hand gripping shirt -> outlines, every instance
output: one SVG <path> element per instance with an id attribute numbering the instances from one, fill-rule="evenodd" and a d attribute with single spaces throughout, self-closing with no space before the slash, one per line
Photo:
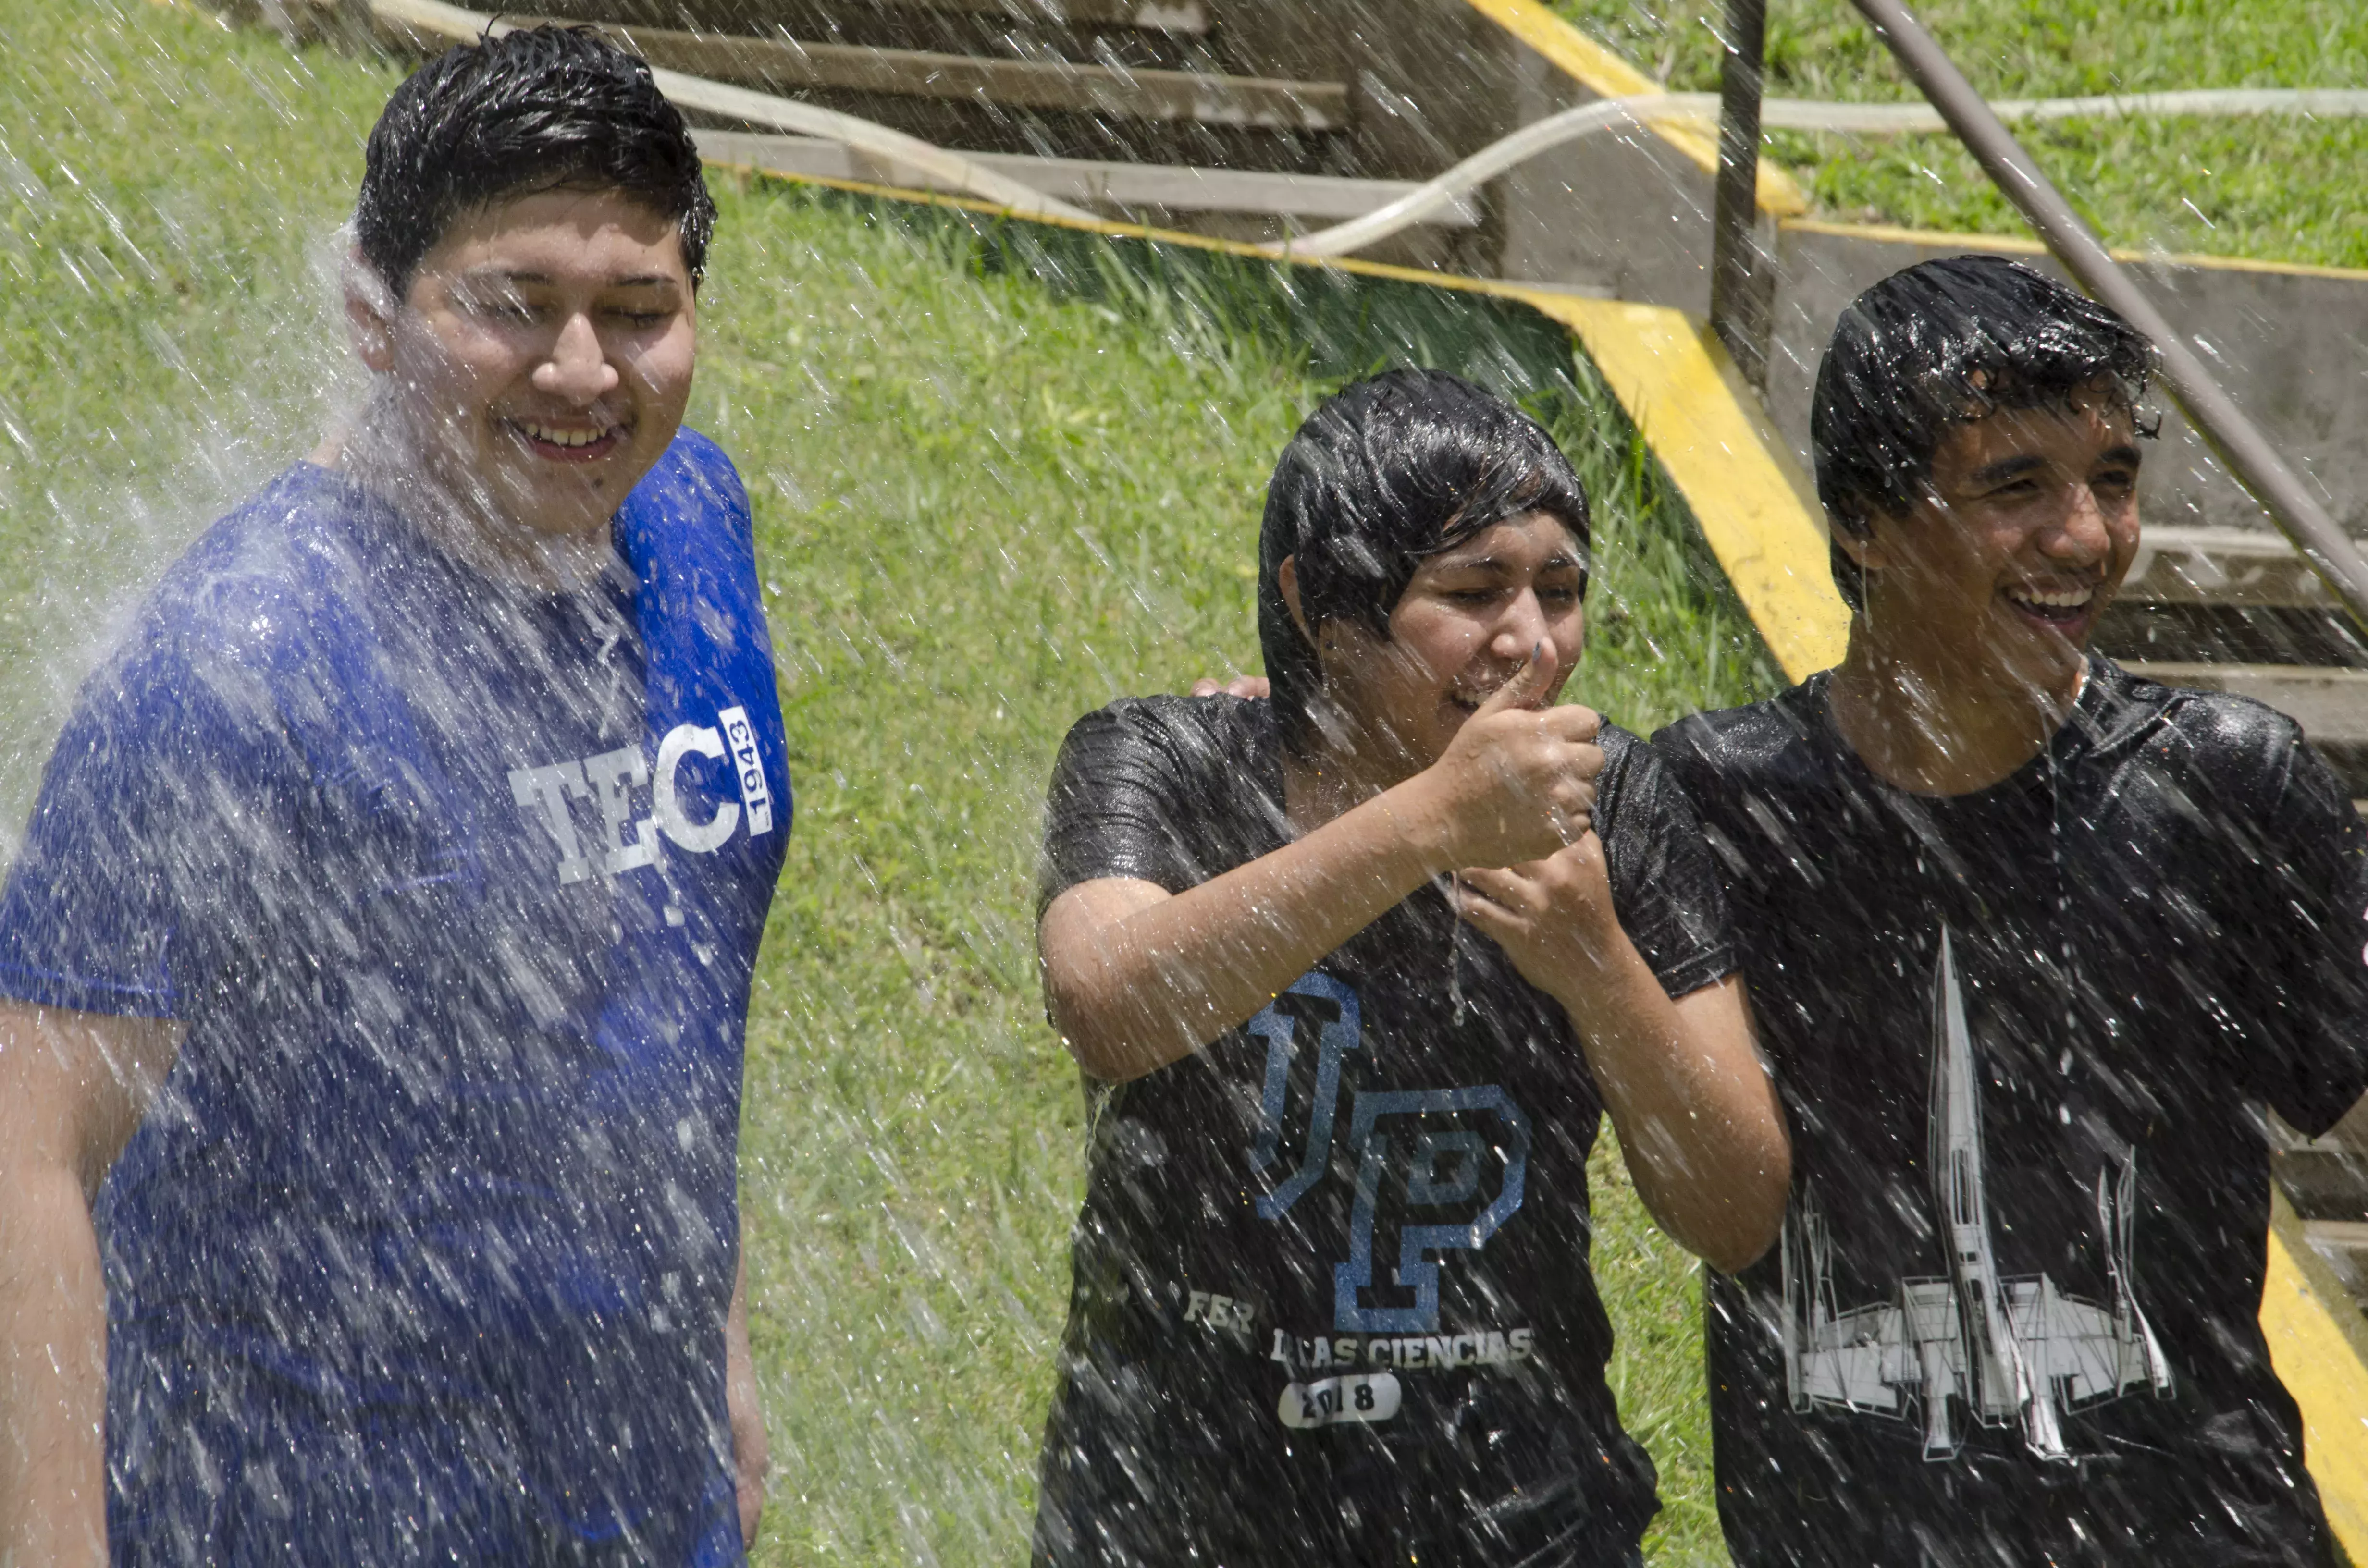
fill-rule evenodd
<path id="1" fill-rule="evenodd" d="M 2271 1199 L 2263 1108 L 2314 1133 L 2335 1121 L 2368 1084 L 2362 825 L 2333 778 L 2285 718 L 2242 698 L 2165 688 L 2094 657 L 2077 708 L 2043 754 L 1996 787 L 1946 799 L 1911 795 L 1876 779 L 1834 729 L 1824 676 L 1758 706 L 1684 720 L 1655 741 L 1697 805 L 1726 881 L 1754 1013 L 1792 1113 L 1794 1183 L 1782 1245 L 1736 1280 L 1713 1279 L 1707 1314 L 1718 1493 L 1727 1540 L 1741 1568 L 1999 1563 L 2325 1564 L 2330 1552 L 2294 1403 L 2274 1376 L 2258 1324 Z"/>
<path id="2" fill-rule="evenodd" d="M 1454 919 L 1441 892 L 1427 888 L 1395 907 L 1202 1051 L 1094 1096 L 1087 1194 L 1075 1233 L 1072 1306 L 1042 1460 L 1036 1558 L 1047 1563 L 1627 1563 L 1656 1504 L 1651 1460 L 1623 1434 L 1603 1375 L 1611 1335 L 1591 1278 L 1586 1163 L 1602 1110 L 1581 1046 L 1558 1004 L 1523 981 L 1497 945 Z M 1281 752 L 1268 704 L 1220 699 L 1124 700 L 1080 721 L 1064 744 L 1051 790 L 1042 899 L 1095 878 L 1141 878 L 1179 893 L 1286 844 Z M 1708 985 L 1732 969 L 1722 899 L 1689 810 L 1647 746 L 1609 726 L 1596 812 L 1620 918 L 1672 994 Z"/>
<path id="3" fill-rule="evenodd" d="M 0 909 L 0 992 L 38 1005 L 180 1021 L 187 1042 L 95 1208 L 108 1279 L 109 1528 L 119 1562 L 531 1561 L 737 1562 L 722 1333 L 736 1261 L 735 1142 L 750 970 L 790 829 L 789 784 L 744 492 L 721 451 L 686 431 L 618 512 L 614 569 L 589 590 L 553 596 L 497 585 L 436 550 L 395 511 L 337 473 L 300 465 L 208 532 L 167 574 L 63 730 Z"/>

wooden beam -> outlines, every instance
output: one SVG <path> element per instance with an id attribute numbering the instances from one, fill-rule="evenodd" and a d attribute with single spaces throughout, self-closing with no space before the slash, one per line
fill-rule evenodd
<path id="1" fill-rule="evenodd" d="M 1402 196 L 1414 186 L 1404 182 L 969 152 L 965 156 L 1048 196 L 1087 206 L 1264 215 L 1335 222 L 1361 215 Z M 921 190 L 944 188 L 923 171 L 893 161 L 869 157 L 837 143 L 814 138 L 701 130 L 693 131 L 703 156 L 712 161 L 789 176 L 863 182 Z M 1480 216 L 1476 202 L 1465 199 L 1432 220 L 1440 228 L 1476 228 Z"/>
<path id="2" fill-rule="evenodd" d="M 610 25 L 604 27 L 656 66 L 775 91 L 836 90 L 1102 115 L 1149 121 L 1180 121 L 1311 132 L 1342 130 L 1349 123 L 1346 84 L 987 57 Z"/>
<path id="3" fill-rule="evenodd" d="M 1208 17 L 1201 0 L 874 0 L 890 7 L 1005 17 L 1017 24 L 1080 27 L 1130 28 L 1150 32 L 1200 36 L 1209 32 Z"/>

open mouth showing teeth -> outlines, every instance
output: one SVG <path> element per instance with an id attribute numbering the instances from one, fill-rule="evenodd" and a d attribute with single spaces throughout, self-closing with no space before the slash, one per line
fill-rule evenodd
<path id="1" fill-rule="evenodd" d="M 2009 588 L 2004 592 L 2009 602 L 2026 613 L 2046 620 L 2062 621 L 2076 620 L 2088 613 L 2096 602 L 2097 589 L 2090 587 L 2048 590 L 2022 587 Z"/>
<path id="2" fill-rule="evenodd" d="M 564 427 L 530 421 L 515 421 L 513 426 L 533 442 L 571 451 L 579 451 L 610 442 L 621 435 L 621 427 L 614 425 L 598 427 Z"/>

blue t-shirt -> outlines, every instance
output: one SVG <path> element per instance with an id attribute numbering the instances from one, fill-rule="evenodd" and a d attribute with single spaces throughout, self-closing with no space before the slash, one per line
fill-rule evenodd
<path id="1" fill-rule="evenodd" d="M 721 1334 L 737 1258 L 735 1154 L 745 1022 L 754 959 L 790 826 L 790 786 L 744 491 L 721 450 L 686 431 L 617 515 L 618 562 L 603 582 L 563 595 L 496 584 L 438 551 L 391 507 L 335 472 L 300 465 L 208 532 L 169 573 L 63 731 L 0 909 L 0 993 L 44 1006 L 180 1020 L 187 1042 L 102 1192 L 96 1211 L 108 1280 L 110 1526 L 119 1562 L 530 1560 L 559 1543 L 641 1562 L 737 1561 Z"/>

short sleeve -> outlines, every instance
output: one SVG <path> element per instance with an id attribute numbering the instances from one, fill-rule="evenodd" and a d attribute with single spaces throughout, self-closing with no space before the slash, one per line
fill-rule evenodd
<path id="1" fill-rule="evenodd" d="M 1626 732 L 1608 725 L 1602 733 L 1608 760 L 1598 802 L 1598 831 L 1603 841 L 1615 912 L 1631 940 L 1670 995 L 1682 996 L 1732 974 L 1738 966 L 1726 898 L 1695 812 L 1671 771 L 1649 745 Z"/>
<path id="2" fill-rule="evenodd" d="M 2368 1089 L 2368 835 L 2345 791 L 2317 753 L 2295 737 L 2285 746 L 2285 767 L 2254 852 L 2260 862 L 2234 916 L 2243 924 L 2246 961 L 2231 981 L 2255 993 L 2231 1014 L 2248 1021 L 2250 1086 L 2290 1123 L 2314 1137 L 2333 1125 Z"/>
<path id="3" fill-rule="evenodd" d="M 1205 699 L 1123 699 L 1081 719 L 1064 740 L 1047 800 L 1044 847 L 1039 880 L 1039 914 L 1066 889 L 1087 881 L 1120 878 L 1146 881 L 1178 894 L 1282 844 L 1279 778 L 1271 779 L 1264 703 L 1217 696 Z"/>
<path id="4" fill-rule="evenodd" d="M 24 842 L 0 896 L 0 994 L 40 1006 L 125 1016 L 171 1017 L 183 1012 L 190 940 L 199 921 L 241 922 L 251 916 L 252 856 L 262 850 L 266 790 L 256 775 L 254 739 L 229 714 L 259 700 L 261 693 L 223 668 L 199 669 L 169 651 L 152 649 L 102 667 L 86 684 L 49 761 Z"/>

